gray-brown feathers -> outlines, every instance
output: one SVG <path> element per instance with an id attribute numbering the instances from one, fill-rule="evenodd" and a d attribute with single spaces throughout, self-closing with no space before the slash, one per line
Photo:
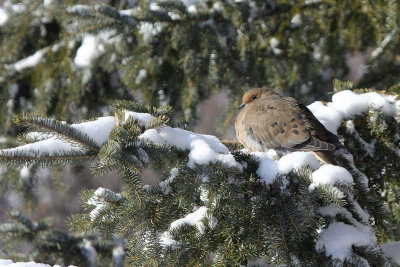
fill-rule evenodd
<path id="1" fill-rule="evenodd" d="M 293 98 L 289 97 L 284 97 L 272 91 L 263 88 L 261 89 L 253 89 L 247 92 L 243 97 L 243 103 L 240 108 L 235 124 L 237 138 L 243 145 L 251 151 L 263 151 L 271 148 L 283 151 L 333 151 L 341 146 L 337 136 L 327 130 L 318 120 L 307 107 L 303 105 Z M 338 164 L 331 159 L 329 163 Z M 329 160 L 330 157 L 324 157 Z"/>

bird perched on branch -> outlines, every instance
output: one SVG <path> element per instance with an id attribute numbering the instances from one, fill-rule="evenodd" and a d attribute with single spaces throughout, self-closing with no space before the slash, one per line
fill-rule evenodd
<path id="1" fill-rule="evenodd" d="M 257 88 L 250 90 L 243 95 L 243 102 L 238 108 L 239 112 L 236 119 L 235 125 L 237 138 L 245 147 L 251 151 L 264 151 L 268 149 L 274 149 L 278 152 L 309 151 L 313 153 L 321 162 L 338 165 L 332 152 L 343 146 L 336 135 L 327 130 L 308 108 L 291 97 L 285 97 L 266 88 Z"/>

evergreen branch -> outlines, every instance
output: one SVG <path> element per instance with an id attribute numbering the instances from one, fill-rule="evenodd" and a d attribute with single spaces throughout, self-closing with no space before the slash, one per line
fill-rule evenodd
<path id="1" fill-rule="evenodd" d="M 288 211 L 286 206 L 284 202 L 281 202 L 284 209 L 287 215 L 288 216 L 291 223 L 294 228 L 299 236 L 301 235 L 299 229 L 293 219 L 289 211 Z"/>
<path id="2" fill-rule="evenodd" d="M 7 213 L 8 217 L 20 224 L 24 225 L 28 229 L 33 232 L 35 232 L 39 230 L 39 225 L 17 211 L 11 211 Z"/>
<path id="3" fill-rule="evenodd" d="M 15 123 L 20 124 L 31 127 L 35 129 L 48 131 L 50 134 L 55 133 L 59 139 L 78 144 L 91 150 L 96 152 L 99 150 L 99 146 L 97 144 L 92 138 L 71 126 L 53 119 L 40 117 L 33 114 L 29 114 L 25 113 L 20 116 L 15 116 L 14 120 Z"/>
<path id="4" fill-rule="evenodd" d="M 124 100 L 112 100 L 108 102 L 110 106 L 117 110 L 129 110 L 131 111 L 145 113 L 149 112 L 149 110 L 141 104 L 142 103 L 132 101 Z"/>
<path id="5" fill-rule="evenodd" d="M 283 243 L 285 247 L 285 249 L 288 253 L 290 251 L 287 244 L 285 235 L 282 224 L 281 218 L 278 214 L 278 218 L 280 231 L 282 238 Z"/>
<path id="6" fill-rule="evenodd" d="M 97 155 L 93 154 L 86 154 L 78 152 L 72 151 L 67 152 L 63 151 L 62 153 L 56 152 L 51 154 L 47 153 L 41 153 L 38 151 L 30 151 L 26 153 L 22 151 L 8 152 L 4 150 L 0 150 L 0 162 L 4 163 L 8 166 L 13 167 L 23 167 L 34 163 L 39 165 L 43 167 L 47 167 L 55 165 L 63 166 L 64 165 L 76 163 L 82 160 L 91 160 L 95 159 Z"/>
<path id="7" fill-rule="evenodd" d="M 137 198 L 141 206 L 143 205 L 142 196 L 143 192 L 141 191 L 143 190 L 141 181 L 138 178 L 137 172 L 132 171 L 131 168 L 127 168 L 124 166 L 123 165 L 121 172 L 121 174 L 124 178 L 124 180 L 128 180 L 130 185 L 134 191 Z"/>

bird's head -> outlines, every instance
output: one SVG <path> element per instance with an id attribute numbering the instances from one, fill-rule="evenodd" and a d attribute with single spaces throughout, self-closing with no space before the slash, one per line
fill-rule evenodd
<path id="1" fill-rule="evenodd" d="M 242 104 L 238 107 L 238 111 L 239 110 L 246 106 L 245 105 L 257 100 L 257 99 L 261 98 L 261 97 L 264 93 L 268 92 L 268 89 L 264 88 L 256 88 L 248 91 L 244 94 L 242 100 Z"/>

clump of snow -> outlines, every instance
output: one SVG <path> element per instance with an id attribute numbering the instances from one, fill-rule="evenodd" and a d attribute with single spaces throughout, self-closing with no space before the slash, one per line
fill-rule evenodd
<path id="1" fill-rule="evenodd" d="M 4 25 L 7 21 L 8 19 L 8 15 L 6 11 L 2 8 L 0 8 L 0 26 Z"/>
<path id="2" fill-rule="evenodd" d="M 207 207 L 203 206 L 202 206 L 195 211 L 191 213 L 190 213 L 183 218 L 177 220 L 171 223 L 170 228 L 170 230 L 172 230 L 180 227 L 185 224 L 188 224 L 192 226 L 196 226 L 196 227 L 201 234 L 204 230 L 204 226 L 201 219 L 205 218 L 207 211 Z"/>
<path id="3" fill-rule="evenodd" d="M 321 184 L 327 184 L 331 185 L 340 184 L 347 184 L 352 186 L 353 182 L 353 179 L 351 175 L 347 170 L 342 167 L 337 166 L 328 164 L 322 166 L 312 174 L 312 178 L 313 182 L 309 187 L 310 190 L 312 190 L 317 186 Z"/>
<path id="4" fill-rule="evenodd" d="M 278 174 L 284 174 L 288 173 L 293 169 L 304 167 L 308 166 L 313 169 L 317 169 L 320 165 L 319 161 L 309 152 L 294 152 L 281 157 L 278 161 L 266 153 L 258 152 L 251 153 L 256 156 L 260 162 L 256 173 L 262 178 L 265 183 L 271 184 L 275 181 Z"/>
<path id="5" fill-rule="evenodd" d="M 157 129 L 147 129 L 139 138 L 149 143 L 164 145 L 170 145 L 182 150 L 190 150 L 189 157 L 188 167 L 193 168 L 195 164 L 208 164 L 211 162 L 221 162 L 231 167 L 236 167 L 240 169 L 243 167 L 240 164 L 236 162 L 232 154 L 230 154 L 228 148 L 221 143 L 215 136 L 198 134 L 189 131 L 176 128 L 172 128 L 168 126 L 164 126 Z"/>
<path id="6" fill-rule="evenodd" d="M 284 174 L 289 172 L 293 169 L 299 168 L 303 167 L 308 166 L 314 170 L 319 168 L 321 164 L 320 163 L 311 153 L 307 152 L 295 152 L 288 154 L 280 158 L 278 162 L 278 166 L 279 172 Z"/>
<path id="7" fill-rule="evenodd" d="M 382 250 L 385 255 L 386 256 L 392 260 L 392 262 L 398 265 L 400 265 L 400 241 L 392 241 L 381 245 L 380 246 Z"/>
<path id="8" fill-rule="evenodd" d="M 14 154 L 23 152 L 28 157 L 40 158 L 44 156 L 56 156 L 68 153 L 81 152 L 87 150 L 87 148 L 73 142 L 65 140 L 65 137 L 53 135 L 49 138 L 33 143 L 20 146 L 15 148 L 5 149 L 1 150 L 0 155 L 8 153 Z M 106 117 L 99 117 L 97 120 L 70 125 L 75 128 L 93 140 L 96 144 L 100 146 L 107 141 L 111 130 L 115 123 L 114 117 L 110 116 Z M 49 133 L 44 133 L 43 137 L 49 136 Z M 36 133 L 37 136 L 40 140 L 40 133 Z"/>
<path id="9" fill-rule="evenodd" d="M 332 96 L 332 102 L 330 102 L 325 105 L 321 102 L 317 101 L 307 106 L 323 125 L 330 131 L 335 134 L 340 126 L 343 119 L 350 118 L 356 115 L 360 115 L 367 112 L 370 107 L 377 109 L 390 116 L 394 116 L 398 110 L 397 103 L 394 96 L 390 95 L 382 95 L 376 92 L 372 92 L 361 94 L 357 94 L 349 90 L 344 90 L 337 93 Z"/>
<path id="10" fill-rule="evenodd" d="M 4 259 L 0 259 L 0 266 L 15 267 L 51 267 L 51 266 L 47 264 L 38 263 L 32 262 L 34 261 L 28 262 L 18 262 L 14 263 L 12 260 Z"/>
<path id="11" fill-rule="evenodd" d="M 134 14 L 135 13 L 135 9 L 128 9 L 124 10 L 120 10 L 118 11 L 121 16 L 130 16 Z"/>
<path id="12" fill-rule="evenodd" d="M 103 31 L 96 35 L 90 34 L 86 34 L 83 38 L 81 46 L 78 49 L 74 61 L 75 65 L 82 68 L 89 67 L 92 63 L 95 60 L 103 54 L 104 54 L 105 50 L 104 43 L 109 42 L 113 33 L 109 31 Z"/>
<path id="13" fill-rule="evenodd" d="M 332 222 L 326 230 L 321 233 L 317 241 L 316 246 L 317 251 L 321 251 L 325 250 L 326 256 L 332 256 L 332 258 L 337 259 L 343 260 L 347 258 L 351 257 L 352 245 L 359 246 L 368 245 L 375 246 L 377 240 L 375 235 L 372 230 L 368 227 L 357 227 L 340 222 Z"/>
<path id="14" fill-rule="evenodd" d="M 301 25 L 302 23 L 301 15 L 300 14 L 296 14 L 292 17 L 291 22 L 292 26 L 297 27 Z"/>
<path id="15" fill-rule="evenodd" d="M 322 0 L 306 0 L 304 4 L 305 6 L 314 4 L 322 2 Z"/>
<path id="16" fill-rule="evenodd" d="M 13 65 L 16 71 L 20 72 L 27 68 L 30 68 L 35 66 L 41 62 L 45 53 L 45 49 L 41 49 L 43 50 L 38 50 L 37 52 L 30 56 L 26 58 L 20 60 L 14 63 L 14 65 Z"/>
<path id="17" fill-rule="evenodd" d="M 187 7 L 189 7 L 195 5 L 199 2 L 203 2 L 205 0 L 181 0 L 182 3 Z"/>
<path id="18" fill-rule="evenodd" d="M 24 178 L 28 178 L 30 175 L 29 167 L 23 167 L 22 169 L 21 167 L 20 173 L 20 177 L 24 179 Z"/>
<path id="19" fill-rule="evenodd" d="M 161 32 L 163 28 L 163 24 L 161 23 L 160 23 L 141 22 L 140 23 L 139 33 L 142 35 L 144 43 L 150 43 L 155 35 L 156 35 Z"/>
<path id="20" fill-rule="evenodd" d="M 173 239 L 173 236 L 167 231 L 165 231 L 160 237 L 160 242 L 162 246 L 167 247 L 172 247 L 173 249 L 178 247 L 180 243 Z"/>
<path id="21" fill-rule="evenodd" d="M 12 260 L 4 259 L 0 259 L 0 266 L 1 266 L 13 263 L 13 261 Z"/>
<path id="22" fill-rule="evenodd" d="M 129 111 L 125 111 L 125 122 L 130 118 L 134 120 L 137 120 L 138 122 L 141 126 L 145 126 L 155 117 L 148 113 L 142 113 Z"/>
<path id="23" fill-rule="evenodd" d="M 198 14 L 198 11 L 195 5 L 192 5 L 187 8 L 187 9 L 189 13 L 189 14 L 196 15 Z"/>
<path id="24" fill-rule="evenodd" d="M 361 94 L 357 94 L 349 90 L 345 90 L 337 93 L 332 96 L 332 104 L 335 109 L 344 114 L 346 118 L 352 116 L 356 115 L 360 115 L 367 112 L 369 107 L 372 106 L 376 109 L 380 110 L 386 114 L 391 116 L 395 115 L 397 110 L 396 105 L 396 101 L 394 96 L 385 96 L 380 94 L 376 92 L 372 92 Z"/>
<path id="25" fill-rule="evenodd" d="M 122 197 L 120 194 L 117 194 L 110 190 L 105 188 L 101 188 L 101 187 L 97 189 L 94 194 L 94 198 L 98 200 L 105 200 L 109 202 L 117 202 L 121 201 Z M 93 198 L 90 199 L 93 200 Z M 89 204 L 91 204 L 90 202 Z"/>
<path id="26" fill-rule="evenodd" d="M 111 116 L 107 116 L 105 117 L 100 117 L 95 120 L 81 123 L 73 124 L 71 126 L 83 133 L 84 133 L 92 139 L 100 146 L 105 142 L 107 141 L 112 128 L 114 127 L 115 123 L 115 118 Z"/>
<path id="27" fill-rule="evenodd" d="M 332 107 L 331 103 L 328 103 L 328 105 L 324 105 L 321 101 L 315 101 L 315 102 L 309 105 L 308 106 L 308 107 L 312 112 L 325 127 L 331 132 L 335 134 L 337 134 L 337 130 L 340 126 L 342 122 L 343 116 L 341 112 Z"/>
<path id="28" fill-rule="evenodd" d="M 277 38 L 273 37 L 272 37 L 269 42 L 272 50 L 274 53 L 274 54 L 279 55 L 283 52 L 282 51 L 279 47 L 278 49 L 279 41 Z"/>
<path id="29" fill-rule="evenodd" d="M 190 213 L 183 218 L 177 220 L 171 223 L 168 231 L 166 231 L 160 235 L 160 242 L 163 246 L 177 248 L 180 244 L 180 243 L 173 239 L 173 237 L 170 232 L 171 231 L 175 229 L 180 227 L 185 224 L 188 224 L 192 226 L 195 226 L 200 233 L 204 233 L 204 225 L 202 221 L 202 219 L 206 217 L 207 209 L 204 205 L 195 211 L 191 213 Z M 211 218 L 211 224 L 217 224 L 216 219 Z"/>
<path id="30" fill-rule="evenodd" d="M 135 80 L 136 85 L 137 84 L 139 84 L 147 77 L 148 73 L 147 75 L 147 71 L 146 69 L 143 69 L 139 70 L 139 72 Z"/>
<path id="31" fill-rule="evenodd" d="M 89 15 L 91 13 L 92 9 L 92 7 L 85 5 L 78 4 L 76 5 L 72 5 L 74 6 L 67 7 L 66 11 L 70 13 L 75 13 L 79 14 L 83 16 L 85 15 Z"/>
<path id="32" fill-rule="evenodd" d="M 175 179 L 179 172 L 180 171 L 176 168 L 172 168 L 174 169 L 171 169 L 169 178 L 168 178 L 165 180 L 160 182 L 159 185 L 161 188 L 161 192 L 162 190 L 163 194 L 167 194 L 171 192 L 172 189 L 171 189 L 170 185 L 174 179 Z"/>
<path id="33" fill-rule="evenodd" d="M 51 6 L 53 4 L 53 0 L 44 0 L 43 2 L 43 6 L 47 8 Z"/>
<path id="34" fill-rule="evenodd" d="M 4 155 L 7 153 L 18 153 L 23 152 L 27 157 L 40 158 L 44 156 L 44 155 L 49 156 L 55 156 L 59 154 L 78 152 L 86 149 L 80 147 L 74 146 L 66 141 L 59 140 L 57 137 L 52 137 L 42 141 L 40 141 L 30 144 L 23 145 L 15 148 L 5 149 L 1 150 L 0 153 Z"/>
<path id="35" fill-rule="evenodd" d="M 107 203 L 116 203 L 122 200 L 122 196 L 119 194 L 117 194 L 112 191 L 108 189 L 103 188 L 99 187 L 95 192 L 93 196 L 87 201 L 87 204 L 91 205 L 96 206 L 90 213 L 90 217 L 92 221 L 96 218 L 99 212 L 102 208 L 106 206 Z"/>

